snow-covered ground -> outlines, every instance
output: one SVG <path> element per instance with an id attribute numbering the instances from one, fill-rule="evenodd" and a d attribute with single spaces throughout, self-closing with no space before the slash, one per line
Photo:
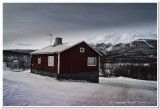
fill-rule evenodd
<path id="1" fill-rule="evenodd" d="M 157 82 L 155 81 L 148 81 L 140 80 L 129 78 L 122 77 L 114 78 L 104 78 L 100 77 L 100 83 L 81 82 L 69 81 L 58 81 L 54 78 L 32 74 L 29 70 L 25 71 L 18 72 L 14 72 L 5 67 L 4 66 L 3 79 L 3 105 L 6 106 L 156 106 L 157 104 Z"/>

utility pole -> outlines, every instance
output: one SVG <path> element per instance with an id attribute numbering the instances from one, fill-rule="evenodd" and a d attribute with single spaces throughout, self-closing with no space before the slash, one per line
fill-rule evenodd
<path id="1" fill-rule="evenodd" d="M 52 45 L 52 34 L 46 34 L 49 35 L 51 37 L 50 41 L 50 45 Z"/>

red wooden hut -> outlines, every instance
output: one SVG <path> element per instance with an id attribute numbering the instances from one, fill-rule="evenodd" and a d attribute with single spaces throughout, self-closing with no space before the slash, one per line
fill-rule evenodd
<path id="1" fill-rule="evenodd" d="M 33 52 L 31 54 L 31 72 L 33 73 L 37 73 L 42 75 L 46 75 L 55 77 L 58 79 L 68 79 L 85 80 L 98 83 L 99 81 L 99 76 L 100 62 L 100 58 L 101 54 L 94 49 L 84 41 L 78 43 L 71 46 L 62 43 L 62 38 L 59 38 L 59 37 L 55 39 L 55 44 L 41 49 Z"/>

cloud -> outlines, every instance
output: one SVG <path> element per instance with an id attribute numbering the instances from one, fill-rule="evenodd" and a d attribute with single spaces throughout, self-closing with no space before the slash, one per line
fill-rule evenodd
<path id="1" fill-rule="evenodd" d="M 74 42 L 83 40 L 89 37 L 93 37 L 98 36 L 102 34 L 106 34 L 125 31 L 126 32 L 133 29 L 136 30 L 149 29 L 153 29 L 157 28 L 156 24 L 157 24 L 157 3 L 75 3 L 61 3 L 20 3 L 3 3 L 3 40 L 4 48 L 6 49 L 9 47 L 14 48 L 11 44 L 13 42 L 18 47 L 27 48 L 34 48 L 38 47 L 40 48 L 44 46 L 49 44 L 50 38 L 46 33 L 53 33 L 53 39 L 56 37 L 62 37 L 64 40 L 64 42 Z M 32 42 L 32 47 L 31 45 Z"/>
<path id="2" fill-rule="evenodd" d="M 15 44 L 23 46 L 30 46 L 33 45 L 27 42 L 18 42 Z"/>

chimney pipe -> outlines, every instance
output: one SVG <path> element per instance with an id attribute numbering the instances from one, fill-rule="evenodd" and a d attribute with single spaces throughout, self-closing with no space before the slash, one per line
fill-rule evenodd
<path id="1" fill-rule="evenodd" d="M 56 36 L 54 45 L 56 46 L 60 44 L 62 44 L 62 38 L 58 37 L 57 38 Z"/>

